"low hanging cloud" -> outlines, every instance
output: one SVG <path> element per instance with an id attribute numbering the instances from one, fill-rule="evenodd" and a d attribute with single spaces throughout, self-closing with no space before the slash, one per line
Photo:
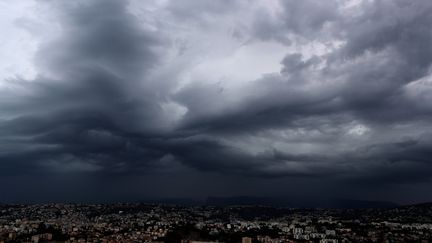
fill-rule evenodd
<path id="1" fill-rule="evenodd" d="M 38 3 L 58 24 L 56 34 L 46 35 L 33 59 L 38 74 L 32 79 L 10 77 L 4 80 L 0 92 L 0 171 L 1 175 L 79 172 L 109 174 L 146 174 L 169 170 L 179 165 L 199 170 L 262 177 L 325 177 L 366 180 L 381 182 L 409 182 L 429 180 L 432 170 L 431 102 L 432 24 L 432 3 L 428 1 L 272 1 L 267 5 L 259 1 L 186 1 L 185 5 L 172 1 L 147 4 L 138 1 L 91 0 L 70 3 L 66 1 Z M 243 74 L 262 68 L 254 62 L 246 70 L 232 62 L 243 50 L 256 51 L 266 45 L 284 54 L 273 72 L 259 74 L 254 79 L 242 80 Z M 241 59 L 247 64 L 251 56 L 256 60 L 261 56 L 244 55 L 248 58 Z M 239 73 L 235 78 L 223 73 Z M 34 23 L 25 28 L 40 28 Z"/>

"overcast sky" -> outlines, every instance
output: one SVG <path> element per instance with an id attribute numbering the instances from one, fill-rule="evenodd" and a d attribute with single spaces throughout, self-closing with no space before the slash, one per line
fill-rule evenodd
<path id="1" fill-rule="evenodd" d="M 157 197 L 258 196 L 302 196 L 310 198 L 337 197 L 374 200 L 390 200 L 403 203 L 432 200 L 432 47 L 432 1 L 428 0 L 202 0 L 167 1 L 113 0 L 46 1 L 36 0 L 0 1 L 0 201 L 91 201 L 134 200 Z"/>

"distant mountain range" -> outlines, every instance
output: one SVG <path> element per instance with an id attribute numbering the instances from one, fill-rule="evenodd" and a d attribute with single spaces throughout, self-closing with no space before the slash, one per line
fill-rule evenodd
<path id="1" fill-rule="evenodd" d="M 328 205 L 332 208 L 336 208 L 347 209 L 352 208 L 356 209 L 357 208 L 394 208 L 399 206 L 401 206 L 393 202 L 385 201 L 377 201 L 359 200 L 341 199 L 337 199 L 339 200 L 334 200 L 331 205 Z"/>
<path id="2" fill-rule="evenodd" d="M 320 201 L 306 200 L 291 200 L 288 198 L 255 197 L 254 197 L 209 197 L 204 204 L 211 205 L 219 206 L 240 205 L 251 205 L 274 206 L 296 207 L 301 208 L 339 208 L 343 209 L 354 208 L 389 208 L 398 207 L 399 205 L 393 202 L 381 201 L 356 200 L 346 199 L 333 199 Z"/>
<path id="3" fill-rule="evenodd" d="M 257 206 L 280 207 L 303 208 L 308 209 L 312 208 L 343 209 L 389 209 L 398 211 L 409 211 L 425 213 L 432 216 L 432 202 L 428 202 L 413 204 L 407 204 L 403 205 L 392 202 L 384 201 L 358 200 L 348 199 L 341 199 L 323 200 L 319 202 L 315 200 L 304 200 L 284 198 L 269 197 L 239 196 L 237 197 L 209 197 L 205 200 L 201 200 L 188 198 L 170 198 L 146 199 L 135 201 L 135 203 L 152 204 L 177 205 L 182 206 L 218 206 L 222 207 L 229 206 Z M 31 203 L 8 203 L 0 202 L 0 207 L 6 207 L 17 204 L 33 204 Z M 108 201 L 107 204 L 111 204 Z"/>
<path id="4" fill-rule="evenodd" d="M 305 208 L 335 208 L 346 209 L 353 208 L 351 209 L 370 208 L 394 208 L 400 206 L 394 202 L 380 201 L 356 200 L 348 199 L 334 199 L 318 201 L 314 200 L 296 199 L 286 198 L 242 196 L 237 197 L 209 197 L 203 201 L 185 198 L 176 198 L 154 199 L 142 200 L 141 202 L 151 203 L 172 204 L 187 206 L 196 206 L 200 205 L 217 206 L 265 206 L 282 207 Z"/>
<path id="5" fill-rule="evenodd" d="M 204 202 L 202 201 L 189 198 L 161 198 L 157 199 L 146 199 L 139 201 L 143 203 L 158 204 L 175 205 L 188 206 L 197 206 L 204 205 Z"/>

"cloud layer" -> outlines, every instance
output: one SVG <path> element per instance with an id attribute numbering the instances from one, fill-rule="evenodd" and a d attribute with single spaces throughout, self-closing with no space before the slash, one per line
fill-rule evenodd
<path id="1" fill-rule="evenodd" d="M 403 0 L 385 1 L 217 1 L 156 1 L 150 4 L 139 1 L 92 0 L 75 2 L 59 1 L 37 2 L 35 9 L 47 13 L 56 23 L 26 16 L 15 22 L 40 40 L 34 58 L 35 78 L 6 77 L 0 87 L 0 175 L 46 175 L 60 173 L 93 173 L 102 177 L 112 175 L 147 175 L 161 173 L 174 173 L 185 168 L 240 176 L 270 178 L 330 178 L 343 181 L 366 181 L 374 183 L 412 183 L 429 181 L 432 174 L 432 69 L 432 2 Z"/>

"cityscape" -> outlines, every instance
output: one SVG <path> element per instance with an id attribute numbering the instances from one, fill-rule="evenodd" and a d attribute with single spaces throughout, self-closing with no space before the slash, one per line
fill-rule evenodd
<path id="1" fill-rule="evenodd" d="M 194 243 L 203 242 L 233 242 L 243 243 L 260 242 L 267 243 L 300 242 L 337 243 L 348 242 L 432 242 L 432 203 L 377 209 L 327 209 L 313 208 L 307 209 L 283 207 L 243 205 L 221 206 L 186 206 L 162 204 L 128 203 L 106 204 L 69 204 L 53 203 L 51 204 L 35 204 L 29 205 L 17 204 L 0 206 L 0 242 L 29 242 L 33 243 L 46 242 L 164 242 Z"/>

